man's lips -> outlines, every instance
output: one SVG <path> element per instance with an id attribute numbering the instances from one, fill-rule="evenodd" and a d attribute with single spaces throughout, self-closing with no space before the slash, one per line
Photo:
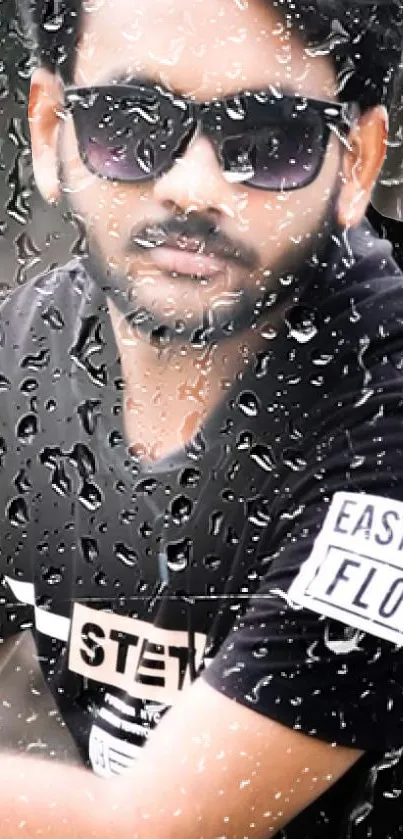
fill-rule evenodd
<path id="1" fill-rule="evenodd" d="M 188 222 L 188 231 L 165 229 L 157 225 L 147 227 L 132 236 L 129 253 L 147 252 L 147 256 L 159 267 L 166 271 L 189 275 L 212 276 L 224 270 L 230 263 L 251 270 L 256 267 L 256 254 L 242 246 L 238 246 L 223 235 L 218 236 L 211 232 L 211 223 L 203 234 Z M 176 226 L 171 222 L 170 227 Z M 200 229 L 200 220 L 198 225 Z"/>
<path id="2" fill-rule="evenodd" d="M 148 252 L 148 256 L 156 267 L 168 273 L 174 273 L 189 276 L 212 277 L 225 270 L 227 262 L 214 255 L 210 255 L 181 248 L 173 247 L 160 246 L 152 249 Z"/>

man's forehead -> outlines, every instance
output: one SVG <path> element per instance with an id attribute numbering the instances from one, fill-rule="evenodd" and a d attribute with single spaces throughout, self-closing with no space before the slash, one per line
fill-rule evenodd
<path id="1" fill-rule="evenodd" d="M 308 95 L 333 98 L 335 93 L 335 77 L 330 62 L 323 56 L 312 56 L 283 20 L 276 15 L 269 0 L 152 0 L 96 0 L 93 5 L 86 5 L 83 32 L 76 67 L 76 84 L 97 84 L 108 80 L 113 82 L 122 77 L 139 76 L 153 79 L 174 90 L 204 99 L 217 95 L 225 95 L 244 88 L 258 88 L 274 85 Z"/>

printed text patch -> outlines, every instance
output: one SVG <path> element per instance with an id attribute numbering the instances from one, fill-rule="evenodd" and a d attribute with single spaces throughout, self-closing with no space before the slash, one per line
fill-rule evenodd
<path id="1" fill-rule="evenodd" d="M 376 496 L 347 492 L 338 492 L 334 496 L 320 532 L 316 540 L 311 554 L 301 569 L 287 594 L 294 603 L 399 645 L 403 645 L 403 503 Z"/>

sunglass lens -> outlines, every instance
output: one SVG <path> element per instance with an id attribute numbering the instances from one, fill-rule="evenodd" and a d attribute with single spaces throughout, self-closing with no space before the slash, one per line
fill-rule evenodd
<path id="1" fill-rule="evenodd" d="M 306 185 L 315 177 L 322 163 L 325 144 L 324 131 L 320 117 L 316 114 L 310 115 L 304 113 L 280 125 L 274 125 L 256 132 L 251 132 L 249 136 L 234 137 L 224 142 L 220 150 L 228 180 L 241 180 L 254 187 L 273 191 L 300 188 Z"/>
<path id="2" fill-rule="evenodd" d="M 178 113 L 173 103 L 147 91 L 143 97 L 140 93 L 130 98 L 118 97 L 113 92 L 97 94 L 90 107 L 84 107 L 79 104 L 75 111 L 75 121 L 81 156 L 88 167 L 99 176 L 118 181 L 135 182 L 146 180 L 155 177 L 171 164 L 173 154 L 184 133 L 188 128 L 189 115 Z"/>

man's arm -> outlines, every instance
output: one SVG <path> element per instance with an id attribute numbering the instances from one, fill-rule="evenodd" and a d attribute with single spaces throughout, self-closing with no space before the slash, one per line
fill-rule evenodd
<path id="1" fill-rule="evenodd" d="M 3 839 L 14 839 L 18 834 L 30 838 L 41 834 L 56 839 L 88 839 L 91 835 L 103 839 L 235 839 L 266 839 L 290 821 L 348 770 L 361 755 L 359 751 L 329 744 L 293 731 L 224 696 L 199 678 L 182 696 L 175 707 L 169 711 L 158 726 L 135 767 L 123 776 L 106 781 L 80 769 L 22 758 L 4 757 L 0 764 L 0 808 Z"/>

